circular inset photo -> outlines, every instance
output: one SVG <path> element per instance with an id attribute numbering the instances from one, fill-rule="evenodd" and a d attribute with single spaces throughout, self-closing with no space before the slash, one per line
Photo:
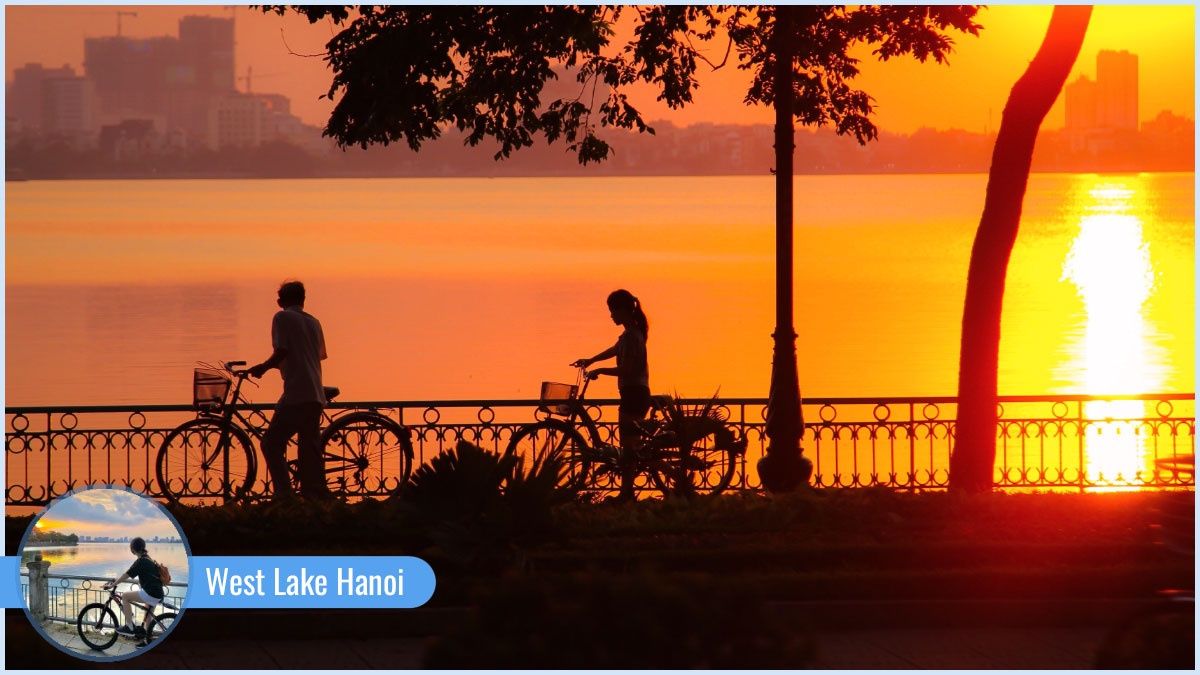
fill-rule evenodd
<path id="1" fill-rule="evenodd" d="M 134 657 L 161 642 L 170 633 L 183 610 L 187 592 L 190 549 L 176 521 L 157 501 L 121 487 L 94 487 L 73 491 L 53 501 L 33 521 L 21 542 L 19 583 L 27 615 L 34 626 L 50 643 L 73 656 L 96 661 L 114 661 Z"/>

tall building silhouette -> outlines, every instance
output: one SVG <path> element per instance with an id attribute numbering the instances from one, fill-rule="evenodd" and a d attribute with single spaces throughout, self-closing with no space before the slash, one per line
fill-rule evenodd
<path id="1" fill-rule="evenodd" d="M 195 136 L 206 136 L 209 132 L 209 108 L 213 101 L 235 91 L 234 66 L 234 23 L 232 19 L 203 16 L 186 16 L 179 22 L 180 66 L 187 84 L 174 98 L 170 117 L 174 127 L 183 128 Z"/>
<path id="2" fill-rule="evenodd" d="M 1138 56 L 1127 51 L 1100 50 L 1096 59 L 1096 80 L 1092 81 L 1083 75 L 1065 87 L 1066 129 L 1079 132 L 1102 131 L 1136 131 L 1138 127 Z"/>
<path id="3" fill-rule="evenodd" d="M 94 124 L 93 104 L 94 100 L 92 82 L 82 77 L 58 77 L 45 79 L 41 85 L 41 114 L 40 129 L 46 133 L 79 136 L 89 133 Z"/>
<path id="4" fill-rule="evenodd" d="M 54 90 L 59 88 L 47 83 L 57 80 L 73 80 L 77 77 L 75 71 L 68 65 L 64 65 L 60 68 L 47 68 L 39 63 L 29 63 L 13 71 L 13 80 L 9 85 L 6 92 L 6 116 L 16 119 L 23 125 L 30 128 L 41 129 L 45 123 L 47 114 L 43 107 L 48 95 L 53 98 Z"/>
<path id="5" fill-rule="evenodd" d="M 179 21 L 179 41 L 183 64 L 191 70 L 196 88 L 211 92 L 226 92 L 234 89 L 234 23 L 232 19 L 204 16 L 186 16 Z"/>
<path id="6" fill-rule="evenodd" d="M 84 75 L 94 83 L 97 100 L 97 112 L 101 118 L 118 119 L 135 115 L 166 117 L 170 89 L 173 84 L 174 65 L 179 61 L 178 41 L 170 36 L 147 39 L 134 39 L 117 36 L 84 39 Z"/>
<path id="7" fill-rule="evenodd" d="M 1120 51 L 1100 50 L 1097 55 L 1097 125 L 1102 128 L 1137 131 L 1138 127 L 1138 56 L 1124 50 Z"/>
<path id="8" fill-rule="evenodd" d="M 181 131 L 196 137 L 206 136 L 208 129 L 208 105 L 211 98 L 234 91 L 234 44 L 233 19 L 188 15 L 179 21 L 179 38 L 168 36 L 145 39 L 134 39 L 118 36 L 85 39 L 85 75 L 94 83 L 97 100 L 97 113 L 102 120 L 114 122 L 135 117 L 146 117 L 159 120 L 163 131 Z"/>
<path id="9" fill-rule="evenodd" d="M 1095 82 L 1081 75 L 1077 80 L 1066 85 L 1065 90 L 1066 128 L 1070 130 L 1085 131 L 1097 128 L 1097 118 L 1098 108 L 1097 87 Z"/>

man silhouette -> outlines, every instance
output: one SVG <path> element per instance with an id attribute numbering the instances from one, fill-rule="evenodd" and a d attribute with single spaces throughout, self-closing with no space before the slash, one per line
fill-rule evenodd
<path id="1" fill-rule="evenodd" d="M 249 369 L 249 374 L 260 379 L 267 370 L 278 367 L 283 379 L 283 392 L 262 442 L 262 450 L 274 487 L 276 499 L 295 497 L 285 459 L 287 444 L 293 435 L 298 435 L 298 453 L 301 494 L 307 498 L 320 498 L 330 495 L 325 482 L 323 460 L 319 443 L 319 434 L 322 410 L 326 402 L 322 380 L 321 361 L 327 357 L 322 328 L 318 320 L 304 311 L 305 289 L 301 281 L 286 281 L 279 287 L 277 303 L 281 309 L 274 315 L 271 328 L 273 352 L 267 360 Z"/>

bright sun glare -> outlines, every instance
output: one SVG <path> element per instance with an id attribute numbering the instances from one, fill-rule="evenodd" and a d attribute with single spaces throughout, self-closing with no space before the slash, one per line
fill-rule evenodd
<path id="1" fill-rule="evenodd" d="M 1125 184 L 1099 184 L 1089 192 L 1092 202 L 1083 217 L 1064 264 L 1062 279 L 1074 283 L 1085 311 L 1083 360 L 1086 391 L 1093 394 L 1130 394 L 1156 390 L 1147 352 L 1146 325 L 1143 309 L 1154 288 L 1155 276 L 1148 243 L 1144 239 L 1141 220 L 1131 214 L 1135 189 Z M 1086 472 L 1090 480 L 1132 479 L 1137 472 L 1151 470 L 1135 423 L 1102 422 L 1089 426 L 1085 439 Z M 1117 418 L 1136 419 L 1146 415 L 1144 401 L 1099 401 L 1084 404 L 1085 415 L 1091 419 Z"/>

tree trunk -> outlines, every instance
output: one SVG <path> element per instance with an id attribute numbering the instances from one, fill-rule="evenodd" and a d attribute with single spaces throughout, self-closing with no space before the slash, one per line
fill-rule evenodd
<path id="1" fill-rule="evenodd" d="M 998 363 L 1002 307 L 1007 267 L 1017 234 L 1034 147 L 1040 125 L 1062 89 L 1080 49 L 1092 11 L 1090 6 L 1056 6 L 1043 42 L 1031 64 L 1012 89 L 1003 113 L 991 163 L 984 208 L 971 254 L 962 326 L 958 397 L 958 416 L 950 472 L 950 489 L 977 492 L 992 489 L 996 447 Z"/>
<path id="2" fill-rule="evenodd" d="M 776 320 L 773 361 L 766 425 L 766 434 L 769 440 L 767 452 L 757 465 L 763 487 L 773 492 L 791 491 L 807 482 L 812 472 L 812 463 L 802 456 L 800 447 L 803 425 L 796 359 L 796 337 L 793 313 L 793 156 L 794 149 L 793 86 L 792 7 L 778 5 L 773 38 L 776 70 L 773 77 L 774 105 L 776 114 L 775 137 L 776 172 Z"/>

